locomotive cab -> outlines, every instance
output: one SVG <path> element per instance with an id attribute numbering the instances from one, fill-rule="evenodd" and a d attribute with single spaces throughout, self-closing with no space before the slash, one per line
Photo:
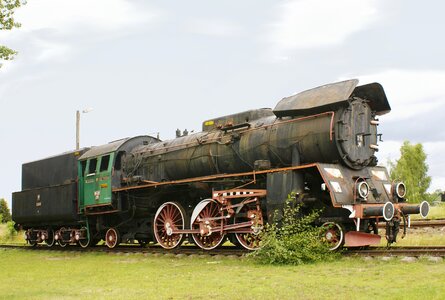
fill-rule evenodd
<path id="1" fill-rule="evenodd" d="M 85 214 L 112 211 L 120 211 L 122 207 L 117 198 L 113 197 L 112 189 L 121 187 L 123 180 L 121 170 L 122 157 L 138 146 L 146 145 L 159 141 L 158 139 L 148 136 L 138 136 L 140 137 L 129 138 L 115 141 L 105 145 L 94 147 L 88 151 L 79 158 L 79 195 L 81 195 L 79 202 L 79 212 L 84 212 Z"/>

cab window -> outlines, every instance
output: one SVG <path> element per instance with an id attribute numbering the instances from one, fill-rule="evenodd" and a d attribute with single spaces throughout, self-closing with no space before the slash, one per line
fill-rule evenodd
<path id="1" fill-rule="evenodd" d="M 100 168 L 100 172 L 103 172 L 108 170 L 109 163 L 110 161 L 110 155 L 106 155 L 101 158 Z"/>
<path id="2" fill-rule="evenodd" d="M 97 162 L 97 158 L 92 158 L 94 159 L 90 159 L 88 169 L 88 174 L 94 174 L 96 171 Z"/>
<path id="3" fill-rule="evenodd" d="M 125 154 L 125 152 L 124 151 L 120 151 L 117 155 L 114 166 L 114 168 L 116 171 L 120 171 L 121 169 L 122 162 L 122 158 Z"/>
<path id="4" fill-rule="evenodd" d="M 85 173 L 86 169 L 86 165 L 87 161 L 85 160 L 80 162 L 81 166 L 81 171 L 82 177 Z"/>

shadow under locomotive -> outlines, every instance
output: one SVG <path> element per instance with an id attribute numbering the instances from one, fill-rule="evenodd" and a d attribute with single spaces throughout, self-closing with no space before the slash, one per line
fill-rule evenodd
<path id="1" fill-rule="evenodd" d="M 305 213 L 320 208 L 323 212 L 316 224 L 325 226 L 324 238 L 331 244 L 331 248 L 362 246 L 381 243 L 376 226 L 380 222 L 386 222 L 386 238 L 390 244 L 396 241 L 400 223 L 407 220 L 410 214 L 420 214 L 426 218 L 429 210 L 427 201 L 417 205 L 407 203 L 405 185 L 400 182 L 391 182 L 387 170 L 378 166 L 375 155 L 381 136 L 377 130 L 379 123 L 378 116 L 391 111 L 381 84 L 375 83 L 359 86 L 357 80 L 348 80 L 315 88 L 281 100 L 274 109 L 259 109 L 204 121 L 202 132 L 164 141 L 146 135 L 124 139 L 104 145 L 71 152 L 22 165 L 22 191 L 13 194 L 13 218 L 17 225 L 26 230 L 26 239 L 32 245 L 43 242 L 51 246 L 57 242 L 62 247 L 75 242 L 85 247 L 104 239 L 108 247 L 113 248 L 122 242 L 137 241 L 142 245 L 154 240 L 166 249 L 176 248 L 187 238 L 206 251 L 216 248 L 228 237 L 234 243 L 251 250 L 260 247 L 260 232 L 276 210 L 281 211 L 288 196 L 293 194 Z"/>

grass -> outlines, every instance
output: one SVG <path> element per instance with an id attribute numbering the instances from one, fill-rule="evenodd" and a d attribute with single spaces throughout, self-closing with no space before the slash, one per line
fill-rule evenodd
<path id="1" fill-rule="evenodd" d="M 403 246 L 445 246 L 445 230 L 428 228 L 408 228 L 407 234 L 402 240 L 403 228 L 399 233 L 397 240 L 397 243 L 392 244 L 392 247 Z M 380 228 L 379 233 L 382 237 L 381 241 L 380 246 L 386 246 L 385 230 Z"/>
<path id="2" fill-rule="evenodd" d="M 23 236 L 24 236 L 22 232 L 20 232 L 12 236 L 9 236 L 8 234 L 7 225 L 5 224 L 0 223 L 0 242 L 3 244 L 26 244 L 26 243 Z"/>
<path id="3" fill-rule="evenodd" d="M 367 299 L 373 297 L 397 299 L 442 299 L 445 295 L 445 262 L 435 263 L 424 259 L 411 263 L 404 263 L 397 259 L 386 261 L 376 260 L 368 261 L 359 258 L 344 258 L 335 262 L 306 265 L 296 267 L 258 265 L 248 260 L 226 258 L 216 259 L 209 256 L 201 257 L 156 257 L 152 255 L 135 254 L 125 255 L 97 253 L 73 253 L 49 251 L 0 250 L 0 284 L 1 298 L 10 299 L 103 299 L 107 298 L 118 299 L 301 299 Z"/>
<path id="4" fill-rule="evenodd" d="M 445 228 L 433 228 L 422 227 L 418 228 L 407 228 L 407 235 L 402 239 L 403 228 L 400 230 L 397 243 L 392 245 L 395 246 L 445 246 Z M 431 206 L 429 214 L 427 218 L 430 219 L 445 219 L 445 203 L 441 203 L 436 206 Z M 385 230 L 380 229 L 379 234 L 383 237 L 382 239 L 381 246 L 386 246 Z M 423 220 L 419 215 L 411 215 L 411 220 Z"/>

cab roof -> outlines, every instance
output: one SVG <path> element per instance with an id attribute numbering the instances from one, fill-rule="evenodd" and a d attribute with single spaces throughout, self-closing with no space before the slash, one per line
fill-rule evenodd
<path id="1" fill-rule="evenodd" d="M 110 142 L 110 143 L 103 145 L 91 147 L 91 149 L 84 153 L 78 160 L 86 160 L 93 157 L 98 157 L 110 153 L 121 151 L 125 151 L 129 152 L 134 148 L 141 145 L 147 145 L 153 143 L 160 142 L 160 140 L 154 137 L 150 136 L 136 136 L 138 137 L 126 138 L 122 139 Z"/>

